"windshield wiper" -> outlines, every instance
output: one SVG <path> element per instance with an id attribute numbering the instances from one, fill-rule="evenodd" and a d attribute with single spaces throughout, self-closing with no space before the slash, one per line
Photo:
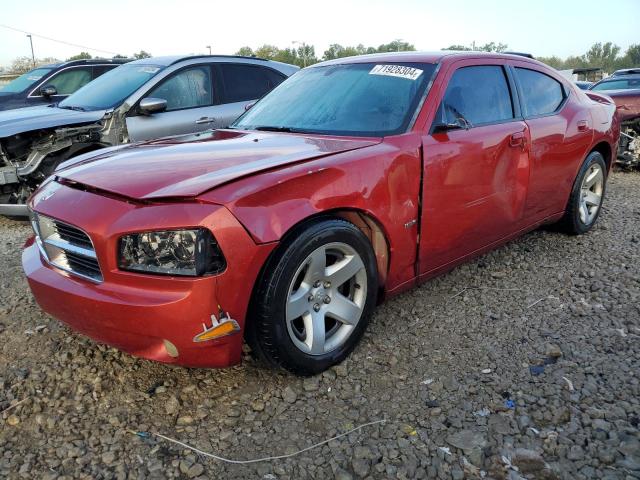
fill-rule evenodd
<path id="1" fill-rule="evenodd" d="M 83 112 L 87 110 L 86 108 L 78 106 L 72 106 L 68 105 L 62 106 L 58 105 L 58 108 L 71 110 L 78 111 L 83 111 Z"/>
<path id="2" fill-rule="evenodd" d="M 254 129 L 252 130 L 263 131 L 283 132 L 294 133 L 299 132 L 301 131 L 294 128 L 281 126 L 257 126 L 252 128 Z"/>

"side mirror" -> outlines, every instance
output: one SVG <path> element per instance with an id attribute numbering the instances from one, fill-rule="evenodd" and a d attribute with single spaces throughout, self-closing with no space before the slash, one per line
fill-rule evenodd
<path id="1" fill-rule="evenodd" d="M 247 111 L 251 109 L 257 102 L 252 102 L 250 103 L 249 103 L 244 106 L 244 110 Z"/>
<path id="2" fill-rule="evenodd" d="M 56 95 L 58 93 L 56 88 L 52 85 L 44 85 L 40 90 L 41 95 L 48 98 L 49 97 Z"/>
<path id="3" fill-rule="evenodd" d="M 167 102 L 165 99 L 155 98 L 145 98 L 140 101 L 138 109 L 139 112 L 145 115 L 149 115 L 165 111 L 167 107 Z"/>

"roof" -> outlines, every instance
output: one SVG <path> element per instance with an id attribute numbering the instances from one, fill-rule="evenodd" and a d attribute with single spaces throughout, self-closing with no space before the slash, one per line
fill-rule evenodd
<path id="1" fill-rule="evenodd" d="M 472 58 L 485 57 L 500 58 L 533 62 L 540 63 L 540 62 L 525 57 L 520 54 L 513 54 L 486 52 L 468 51 L 444 50 L 442 51 L 423 52 L 413 51 L 395 52 L 379 53 L 340 58 L 319 63 L 312 66 L 351 63 L 391 62 L 393 61 L 417 63 L 437 63 L 446 57 Z"/>
<path id="2" fill-rule="evenodd" d="M 270 60 L 258 57 L 233 55 L 178 55 L 174 56 L 163 56 L 153 57 L 137 60 L 131 63 L 161 66 L 169 66 L 182 61 L 197 59 L 211 59 L 213 60 L 218 59 L 222 60 L 227 59 L 241 59 L 258 60 L 268 62 L 270 62 Z"/>
<path id="3" fill-rule="evenodd" d="M 632 74 L 627 74 L 621 75 L 621 74 L 614 76 L 613 75 L 603 79 L 596 83 L 607 83 L 613 81 L 637 80 L 639 80 L 640 78 L 640 73 L 630 73 Z"/>
<path id="4" fill-rule="evenodd" d="M 630 68 L 615 70 L 611 76 L 618 76 L 634 74 L 640 74 L 640 67 L 635 67 L 637 68 Z"/>
<path id="5" fill-rule="evenodd" d="M 126 63 L 131 61 L 133 59 L 125 58 L 108 59 L 104 58 L 95 58 L 91 59 L 81 59 L 43 65 L 38 66 L 37 68 L 57 68 L 65 66 L 84 65 L 93 65 L 98 64 L 102 65 L 107 64 L 114 64 L 118 65 Z"/>

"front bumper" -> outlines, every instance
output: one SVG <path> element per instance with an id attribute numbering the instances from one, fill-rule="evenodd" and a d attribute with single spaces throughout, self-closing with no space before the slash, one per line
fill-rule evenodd
<path id="1" fill-rule="evenodd" d="M 162 362 L 194 367 L 225 367 L 239 362 L 241 358 L 243 331 L 249 300 L 257 275 L 274 245 L 256 245 L 244 229 L 225 207 L 195 203 L 179 203 L 142 206 L 63 186 L 50 198 L 39 200 L 37 193 L 32 200 L 34 210 L 83 229 L 92 238 L 104 278 L 103 283 L 93 283 L 51 266 L 44 260 L 35 244 L 26 247 L 22 257 L 23 267 L 33 294 L 42 309 L 80 333 L 139 357 Z M 134 231 L 201 226 L 212 230 L 227 260 L 227 269 L 219 275 L 193 278 L 150 275 L 120 271 L 117 267 L 116 251 L 118 237 Z M 241 331 L 232 335 L 200 343 L 194 342 L 194 336 L 203 331 L 203 324 L 211 326 L 211 315 L 219 316 L 221 309 L 240 324 Z"/>

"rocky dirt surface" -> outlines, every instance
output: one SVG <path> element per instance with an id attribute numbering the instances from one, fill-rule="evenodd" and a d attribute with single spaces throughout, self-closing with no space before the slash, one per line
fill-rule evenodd
<path id="1" fill-rule="evenodd" d="M 28 225 L 0 219 L 0 296 L 0 477 L 58 479 L 256 478 L 261 479 L 348 478 L 590 478 L 627 479 L 640 477 L 640 173 L 617 173 L 611 178 L 606 206 L 596 229 L 584 237 L 572 237 L 542 229 L 380 306 L 362 343 L 345 363 L 317 377 L 304 379 L 260 368 L 249 359 L 240 366 L 224 370 L 187 370 L 139 360 L 79 337 L 40 311 L 30 294 L 20 266 L 20 250 L 29 233 Z M 382 419 L 387 422 L 370 426 L 291 458 L 239 466 L 209 459 L 157 437 L 143 438 L 131 432 L 156 432 L 232 459 L 246 459 L 291 453 L 366 423 Z"/>

